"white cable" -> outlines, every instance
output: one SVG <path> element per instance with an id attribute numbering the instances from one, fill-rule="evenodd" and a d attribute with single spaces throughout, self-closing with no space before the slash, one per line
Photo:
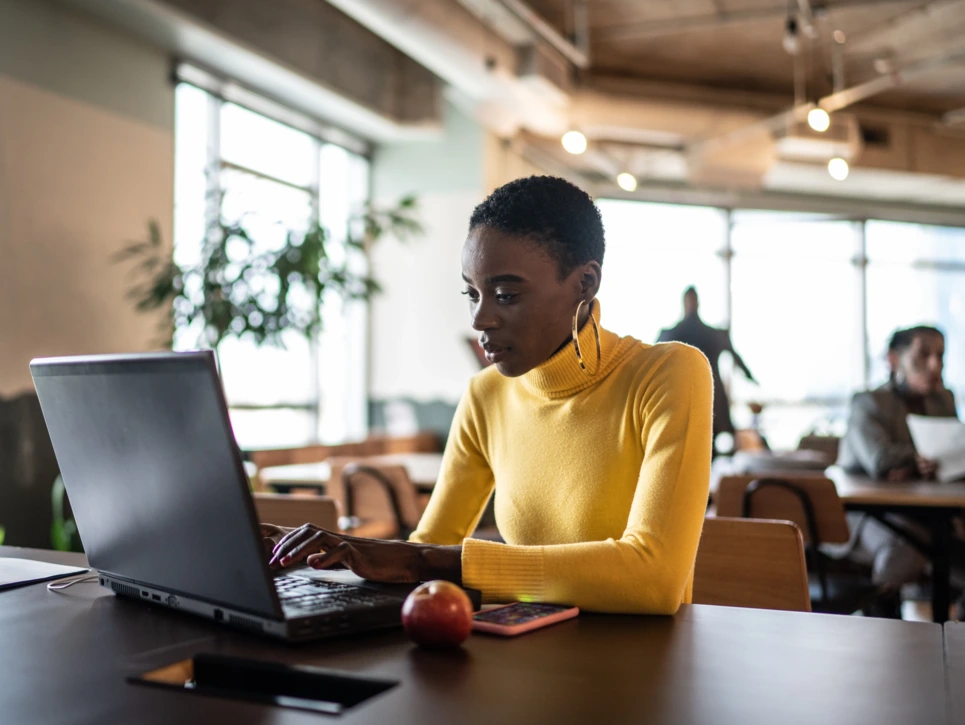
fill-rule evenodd
<path id="1" fill-rule="evenodd" d="M 65 581 L 61 580 L 48 583 L 47 586 L 48 591 L 54 592 L 58 593 L 76 584 L 83 583 L 97 583 L 100 577 L 96 574 L 90 574 L 88 573 Z"/>

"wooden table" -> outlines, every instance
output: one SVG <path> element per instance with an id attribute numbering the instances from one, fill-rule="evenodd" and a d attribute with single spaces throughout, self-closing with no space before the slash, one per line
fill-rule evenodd
<path id="1" fill-rule="evenodd" d="M 589 615 L 510 640 L 475 634 L 461 650 L 447 653 L 416 650 L 399 630 L 295 647 L 224 629 L 188 615 L 121 600 L 93 585 L 80 585 L 62 594 L 49 593 L 42 584 L 0 593 L 0 653 L 16 653 L 16 666 L 7 666 L 0 684 L 0 712 L 9 723 L 210 723 L 265 724 L 463 723 L 470 725 L 550 723 L 630 723 L 780 725 L 897 725 L 941 723 L 946 713 L 941 627 L 928 623 L 704 606 L 684 606 L 675 617 Z M 125 683 L 125 677 L 204 651 L 321 666 L 395 680 L 400 685 L 336 719 L 207 697 L 161 691 Z M 0 548 L 0 556 L 18 552 Z"/>
<path id="2" fill-rule="evenodd" d="M 951 725 L 965 725 L 965 623 L 955 622 L 946 622 L 944 626 L 944 655 L 946 678 L 947 722 Z"/>
<path id="3" fill-rule="evenodd" d="M 937 623 L 946 622 L 950 603 L 950 551 L 952 532 L 952 520 L 965 509 L 965 482 L 938 483 L 918 480 L 896 483 L 875 480 L 865 475 L 851 474 L 836 466 L 832 466 L 824 471 L 786 471 L 784 475 L 795 476 L 814 475 L 825 476 L 834 481 L 838 494 L 847 510 L 867 513 L 915 546 L 932 563 L 932 598 L 933 620 Z M 926 541 L 886 518 L 889 513 L 913 518 L 928 527 L 931 533 L 931 541 Z M 714 463 L 711 487 L 713 493 L 720 477 L 729 474 L 726 460 Z M 760 477 L 781 477 L 782 471 L 762 471 Z"/>
<path id="4" fill-rule="evenodd" d="M 265 467 L 258 473 L 264 484 L 280 493 L 286 493 L 295 488 L 318 488 L 323 490 L 331 475 L 331 466 L 325 461 L 317 463 Z M 387 465 L 401 465 L 405 467 L 414 485 L 425 491 L 431 491 L 437 480 L 442 466 L 442 453 L 406 453 L 365 457 L 365 461 Z"/>
<path id="5" fill-rule="evenodd" d="M 947 620 L 950 603 L 950 551 L 952 544 L 952 522 L 965 508 L 965 482 L 938 483 L 929 481 L 909 481 L 901 483 L 892 483 L 875 480 L 863 475 L 850 474 L 833 465 L 825 474 L 834 481 L 839 495 L 848 510 L 867 513 L 905 539 L 930 560 L 932 567 L 932 602 L 933 622 L 942 623 Z M 890 514 L 904 516 L 915 520 L 930 528 L 930 541 L 923 541 L 919 535 L 886 518 Z"/>

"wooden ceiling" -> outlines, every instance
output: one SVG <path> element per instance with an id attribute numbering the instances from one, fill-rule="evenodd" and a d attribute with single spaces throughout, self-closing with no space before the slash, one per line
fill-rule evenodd
<path id="1" fill-rule="evenodd" d="M 793 95 L 794 59 L 782 47 L 789 7 L 799 8 L 797 0 L 668 0 L 589 0 L 591 75 L 616 76 L 716 88 Z M 834 31 L 843 31 L 844 85 L 851 86 L 876 77 L 889 68 L 904 68 L 927 59 L 955 53 L 957 59 L 910 78 L 906 84 L 866 101 L 866 105 L 939 113 L 965 107 L 965 0 L 809 0 L 816 37 L 812 40 L 799 33 L 809 98 L 828 94 L 832 90 L 831 55 Z M 570 0 L 528 0 L 530 7 L 566 35 L 571 25 L 567 17 Z"/>

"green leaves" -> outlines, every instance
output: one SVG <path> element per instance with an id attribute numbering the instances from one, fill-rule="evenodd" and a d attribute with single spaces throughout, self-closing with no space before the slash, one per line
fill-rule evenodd
<path id="1" fill-rule="evenodd" d="M 344 300 L 367 300 L 382 290 L 377 281 L 367 275 L 364 254 L 370 245 L 386 234 L 404 242 L 422 234 L 424 228 L 417 217 L 418 205 L 415 197 L 409 195 L 390 208 L 369 207 L 349 220 L 346 239 L 334 241 L 328 229 L 316 223 L 304 233 L 288 232 L 281 248 L 266 251 L 249 233 L 242 221 L 219 220 L 207 229 L 198 264 L 179 268 L 164 245 L 158 222 L 149 221 L 147 239 L 131 243 L 112 256 L 114 263 L 131 263 L 136 282 L 126 293 L 140 313 L 165 308 L 171 309 L 174 330 L 199 330 L 197 344 L 213 347 L 227 337 L 249 337 L 259 344 L 282 346 L 281 334 L 288 329 L 310 337 L 321 329 L 321 307 L 326 291 L 331 290 Z M 171 325 L 161 324 L 167 334 L 164 345 L 172 345 Z M 238 249 L 247 251 L 239 258 Z M 334 251 L 334 244 L 345 248 Z"/>

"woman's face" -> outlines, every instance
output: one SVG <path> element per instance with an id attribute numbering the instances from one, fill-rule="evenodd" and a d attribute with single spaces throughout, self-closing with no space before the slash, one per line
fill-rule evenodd
<path id="1" fill-rule="evenodd" d="M 908 389 L 920 395 L 927 395 L 940 390 L 943 386 L 942 376 L 943 372 L 944 337 L 934 333 L 922 333 L 915 336 L 910 347 L 901 352 L 898 357 L 898 372 Z"/>
<path id="2" fill-rule="evenodd" d="M 600 265 L 594 261 L 581 266 L 560 280 L 558 265 L 537 243 L 527 238 L 510 235 L 490 227 L 481 226 L 473 229 L 465 242 L 462 254 L 463 279 L 466 284 L 465 293 L 468 297 L 473 328 L 480 333 L 480 342 L 488 358 L 506 377 L 517 377 L 533 369 L 551 357 L 571 336 L 572 318 L 581 299 L 592 300 L 599 288 Z M 587 304 L 581 310 L 581 322 L 586 319 Z"/>

